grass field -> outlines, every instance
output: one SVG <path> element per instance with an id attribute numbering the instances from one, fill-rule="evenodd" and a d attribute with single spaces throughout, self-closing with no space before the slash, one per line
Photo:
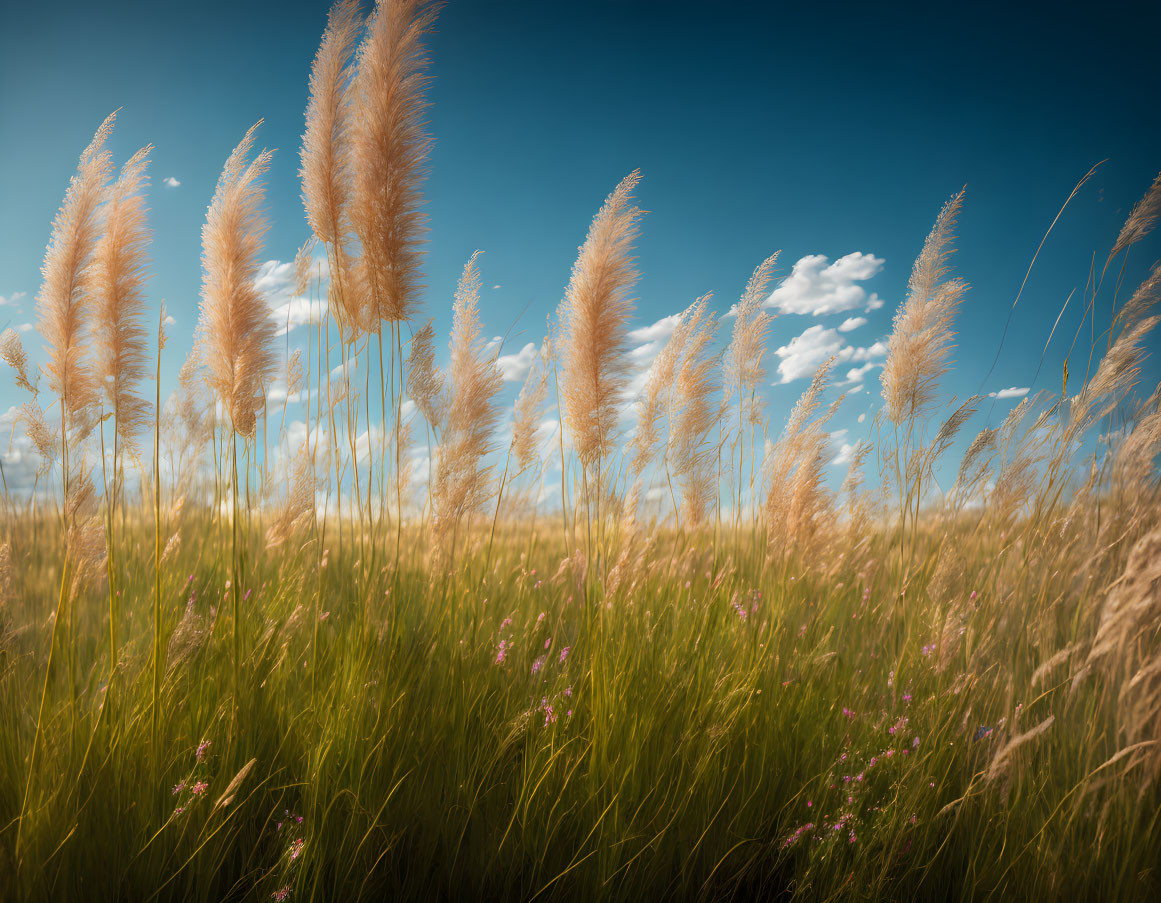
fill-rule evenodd
<path id="1" fill-rule="evenodd" d="M 731 320 L 719 325 L 705 298 L 687 308 L 632 398 L 626 336 L 631 322 L 639 172 L 628 175 L 600 207 L 513 411 L 501 410 L 496 356 L 481 325 L 477 257 L 464 267 L 444 367 L 432 327 L 420 321 L 426 36 L 437 9 L 418 0 L 380 2 L 367 21 L 355 2 L 339 0 L 315 61 L 301 162 L 306 215 L 331 277 L 326 286 L 300 253 L 300 292 L 330 303 L 302 353 L 283 358 L 274 320 L 254 284 L 264 235 L 262 178 L 272 161 L 250 130 L 226 163 L 203 230 L 202 323 L 173 399 L 160 404 L 165 312 L 146 305 L 145 148 L 117 171 L 105 147 L 113 116 L 85 152 L 52 229 L 37 308 L 48 361 L 35 373 L 15 331 L 0 336 L 0 353 L 29 399 L 20 417 L 41 465 L 33 493 L 5 493 L 0 555 L 0 900 L 572 899 L 1161 899 L 1161 391 L 1139 381 L 1154 335 L 1161 265 L 1135 290 L 1112 277 L 1161 212 L 1161 178 L 1133 210 L 1084 300 L 1114 295 L 1114 320 L 1097 328 L 1059 390 L 1029 396 L 952 458 L 958 435 L 987 398 L 944 395 L 966 285 L 950 269 L 962 192 L 948 201 L 923 242 L 885 354 L 881 405 L 840 489 L 827 483 L 828 422 L 842 400 L 826 360 L 784 425 L 768 423 L 761 397 L 775 255 L 759 264 Z M 270 400 L 274 385 L 305 402 L 305 429 L 296 434 Z"/>

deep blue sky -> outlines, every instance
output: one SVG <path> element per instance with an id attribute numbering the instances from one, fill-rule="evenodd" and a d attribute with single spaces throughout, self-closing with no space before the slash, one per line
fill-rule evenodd
<path id="1" fill-rule="evenodd" d="M 648 212 L 640 245 L 639 317 L 645 326 L 712 290 L 721 313 L 729 309 L 758 260 L 780 248 L 783 277 L 803 255 L 873 254 L 884 263 L 862 286 L 886 302 L 843 339 L 864 348 L 886 335 L 915 256 L 942 203 L 962 185 L 968 186 L 955 266 L 972 287 L 961 316 L 957 368 L 946 389 L 962 396 L 978 389 L 996 351 L 1000 330 L 1036 246 L 1074 184 L 1096 161 L 1109 159 L 1060 221 L 1033 272 L 987 391 L 1029 385 L 1047 333 L 1070 290 L 1082 292 L 1094 254 L 1099 267 L 1127 212 L 1161 168 L 1160 71 L 1154 60 L 1161 6 L 1028 7 L 930 4 L 913 9 L 828 4 L 583 2 L 451 0 L 432 39 L 432 175 L 426 189 L 431 220 L 427 310 L 445 336 L 455 279 L 472 250 L 483 248 L 484 312 L 491 333 L 505 333 L 527 306 L 510 342 L 539 341 L 544 315 L 556 306 L 591 216 L 622 175 L 641 167 L 640 203 Z M 259 142 L 278 148 L 269 182 L 269 259 L 288 260 L 307 235 L 296 176 L 309 69 L 329 4 L 240 0 L 187 4 L 0 1 L 0 297 L 26 296 L 0 309 L 0 325 L 29 322 L 51 220 L 84 145 L 107 112 L 122 106 L 112 147 L 119 163 L 146 141 L 156 144 L 150 205 L 154 231 L 152 298 L 165 298 L 176 319 L 166 389 L 191 340 L 199 289 L 200 226 L 221 165 L 249 124 L 264 116 Z M 815 323 L 833 329 L 854 311 L 823 318 L 786 314 L 775 323 L 769 359 L 772 383 L 778 379 L 776 350 Z M 1072 302 L 1036 388 L 1058 388 L 1060 365 L 1083 307 Z M 865 392 L 849 401 L 835 426 L 856 430 L 855 416 L 878 400 L 877 370 L 870 371 Z M 1126 272 L 1132 286 L 1161 251 L 1156 234 L 1135 248 Z M 800 381 L 770 389 L 777 424 L 806 383 Z M 20 398 L 5 378 L 0 393 L 3 410 Z M 1097 324 L 1107 322 L 1107 294 L 1098 304 Z"/>

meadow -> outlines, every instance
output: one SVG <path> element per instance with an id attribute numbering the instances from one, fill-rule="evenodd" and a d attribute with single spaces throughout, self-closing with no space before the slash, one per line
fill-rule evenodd
<path id="1" fill-rule="evenodd" d="M 785 423 L 770 423 L 763 399 L 775 253 L 757 266 L 727 320 L 703 297 L 685 311 L 633 395 L 628 358 L 642 174 L 633 171 L 600 202 L 514 407 L 499 404 L 501 378 L 480 317 L 480 260 L 466 261 L 446 337 L 421 318 L 430 32 L 439 8 L 422 0 L 338 1 L 315 57 L 299 165 L 310 240 L 297 259 L 298 293 L 318 303 L 306 354 L 283 354 L 275 320 L 255 284 L 265 236 L 263 177 L 274 160 L 250 129 L 226 161 L 203 228 L 201 323 L 172 398 L 160 397 L 166 314 L 149 295 L 148 146 L 117 167 L 106 148 L 114 113 L 84 151 L 51 230 L 36 311 L 48 361 L 34 369 L 16 331 L 0 335 L 0 354 L 26 397 L 19 428 L 39 455 L 34 492 L 4 492 L 0 563 L 0 900 L 569 899 L 1161 899 L 1161 389 L 1139 379 L 1155 335 L 1161 264 L 1135 288 L 1117 278 L 1125 259 L 1161 216 L 1161 176 L 1132 210 L 1073 311 L 1054 326 L 1080 337 L 1056 390 L 1026 396 L 995 426 L 961 436 L 988 396 L 955 399 L 943 391 L 970 288 L 952 266 L 962 191 L 933 213 L 896 315 L 881 376 L 882 403 L 840 486 L 828 485 L 829 423 L 842 400 L 833 359 L 823 362 Z M 273 387 L 305 404 L 306 434 L 292 434 Z M 1112 303 L 1112 321 L 1095 323 L 1096 300 Z"/>

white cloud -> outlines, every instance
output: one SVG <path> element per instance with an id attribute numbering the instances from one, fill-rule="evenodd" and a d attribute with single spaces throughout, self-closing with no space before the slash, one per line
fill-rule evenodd
<path id="1" fill-rule="evenodd" d="M 502 355 L 497 358 L 496 364 L 505 382 L 517 382 L 525 379 L 538 353 L 538 347 L 532 343 L 527 343 L 515 354 Z"/>
<path id="2" fill-rule="evenodd" d="M 810 377 L 824 361 L 833 356 L 840 362 L 864 362 L 886 355 L 886 344 L 879 341 L 868 347 L 858 347 L 847 345 L 844 338 L 834 329 L 815 324 L 793 339 L 788 344 L 777 349 L 774 353 L 781 359 L 777 369 L 783 384 L 801 378 Z"/>
<path id="3" fill-rule="evenodd" d="M 163 184 L 170 188 L 174 188 L 178 187 L 182 184 L 179 180 L 172 176 L 170 176 L 163 179 Z"/>
<path id="4" fill-rule="evenodd" d="M 279 292 L 293 287 L 294 275 L 294 263 L 275 260 L 269 260 L 261 264 L 258 274 L 254 281 L 254 285 L 264 296 Z"/>
<path id="5" fill-rule="evenodd" d="M 826 255 L 817 254 L 804 256 L 795 263 L 790 274 L 765 302 L 765 306 L 779 309 L 783 313 L 822 315 L 838 313 L 864 307 L 874 309 L 883 303 L 874 293 L 868 300 L 865 289 L 857 283 L 870 279 L 880 271 L 885 261 L 869 253 L 852 252 L 829 264 Z"/>
<path id="6" fill-rule="evenodd" d="M 860 413 L 857 419 L 857 423 L 861 423 L 865 422 L 866 418 L 866 414 L 864 413 Z"/>
<path id="7" fill-rule="evenodd" d="M 18 332 L 25 333 L 32 331 L 36 327 L 31 323 L 22 323 L 24 324 L 19 324 L 16 328 Z"/>
<path id="8" fill-rule="evenodd" d="M 27 293 L 22 291 L 17 291 L 7 297 L 0 295 L 0 307 L 8 306 L 15 307 L 20 300 L 27 296 Z"/>
<path id="9" fill-rule="evenodd" d="M 168 315 L 163 319 L 163 324 L 167 327 L 171 327 L 176 325 L 177 321 L 172 315 Z"/>
<path id="10" fill-rule="evenodd" d="M 873 368 L 879 365 L 874 362 L 868 362 L 859 367 L 853 368 L 847 371 L 846 378 L 849 383 L 861 383 L 865 375 Z"/>
<path id="11" fill-rule="evenodd" d="M 652 364 L 681 321 L 682 313 L 677 313 L 662 318 L 654 323 L 631 331 L 627 337 L 633 344 L 628 353 L 633 371 L 626 397 L 630 402 L 622 412 L 622 416 L 627 416 L 630 412 L 631 404 L 644 390 Z"/>
<path id="12" fill-rule="evenodd" d="M 313 299 L 302 297 L 295 297 L 271 311 L 271 315 L 277 324 L 277 335 L 281 336 L 301 325 L 308 324 L 316 325 L 322 322 L 329 307 L 325 300 Z"/>
<path id="13" fill-rule="evenodd" d="M 328 304 L 324 297 L 311 298 L 294 294 L 295 268 L 293 262 L 284 262 L 277 260 L 270 260 L 262 263 L 253 285 L 263 296 L 271 312 L 271 317 L 277 325 L 277 334 L 281 336 L 301 325 L 321 323 L 328 309 Z M 321 264 L 325 279 L 326 259 L 314 260 L 316 273 Z"/>
<path id="14" fill-rule="evenodd" d="M 838 327 L 838 331 L 844 333 L 852 331 L 864 325 L 868 322 L 866 318 L 862 317 L 851 317 L 844 320 Z"/>
<path id="15" fill-rule="evenodd" d="M 837 454 L 830 462 L 833 466 L 849 465 L 853 459 L 853 454 L 857 447 L 858 443 L 854 444 L 843 442 Z"/>
<path id="16" fill-rule="evenodd" d="M 332 382 L 337 382 L 341 384 L 346 378 L 347 374 L 356 374 L 356 362 L 353 356 L 344 361 L 332 368 L 329 375 Z"/>
<path id="17" fill-rule="evenodd" d="M 496 284 L 492 286 L 492 290 L 497 290 L 501 288 L 501 284 Z"/>
<path id="18" fill-rule="evenodd" d="M 1016 398 L 1025 396 L 1029 391 L 1029 387 L 1009 387 L 995 392 L 989 393 L 989 397 L 1000 399 Z"/>
<path id="19" fill-rule="evenodd" d="M 632 330 L 628 335 L 630 342 L 639 343 L 661 342 L 670 337 L 680 322 L 682 317 L 681 312 L 664 317 L 652 324 Z"/>
<path id="20" fill-rule="evenodd" d="M 781 359 L 777 369 L 784 384 L 795 379 L 811 376 L 823 362 L 840 351 L 845 342 L 835 331 L 816 324 L 794 338 L 786 345 L 778 348 L 775 353 Z"/>

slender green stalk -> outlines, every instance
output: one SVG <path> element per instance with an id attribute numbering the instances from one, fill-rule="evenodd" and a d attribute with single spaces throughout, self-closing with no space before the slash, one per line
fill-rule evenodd
<path id="1" fill-rule="evenodd" d="M 152 758 L 155 765 L 159 762 L 158 727 L 159 721 L 162 666 L 162 554 L 160 459 L 160 418 L 161 414 L 160 393 L 161 356 L 163 342 L 159 342 L 155 383 L 155 423 L 153 447 L 154 552 L 154 600 L 153 623 L 154 630 L 151 722 Z M 163 334 L 164 308 L 159 321 L 159 337 Z"/>

